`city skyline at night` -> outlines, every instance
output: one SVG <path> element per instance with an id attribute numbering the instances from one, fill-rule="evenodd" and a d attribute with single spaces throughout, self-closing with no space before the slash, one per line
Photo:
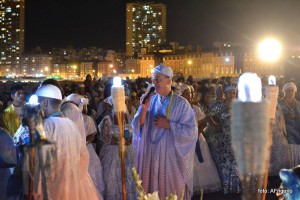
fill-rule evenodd
<path id="1" fill-rule="evenodd" d="M 166 3 L 167 11 L 167 42 L 194 43 L 198 43 L 207 46 L 211 45 L 213 41 L 227 41 L 253 43 L 265 35 L 273 35 L 278 37 L 284 41 L 299 41 L 299 22 L 294 19 L 299 19 L 299 13 L 296 9 L 300 6 L 300 2 L 296 0 L 290 0 L 284 3 L 280 0 L 248 1 L 244 1 L 232 0 L 228 1 L 218 0 L 211 1 L 205 0 L 190 0 L 186 1 L 176 0 L 165 0 L 160 2 Z M 91 0 L 87 1 L 69 0 L 60 1 L 44 0 L 38 1 L 26 1 L 25 49 L 29 50 L 37 46 L 49 50 L 54 47 L 61 47 L 72 45 L 78 48 L 93 46 L 109 49 L 125 49 L 126 39 L 126 2 L 117 0 L 105 1 L 99 1 Z"/>
<path id="2" fill-rule="evenodd" d="M 251 4 L 247 2 L 238 3 L 233 0 L 225 4 L 218 0 L 211 2 L 200 0 L 199 2 L 191 0 L 183 4 L 180 0 L 176 4 L 169 1 L 146 1 L 140 2 L 132 1 L 127 4 L 110 1 L 109 3 L 90 1 L 86 3 L 66 0 L 62 2 L 42 0 L 38 2 L 25 1 L 25 50 L 23 53 L 24 41 L 22 33 L 18 40 L 18 55 L 14 59 L 18 66 L 9 61 L 1 64 L 1 76 L 55 76 L 69 78 L 83 77 L 85 73 L 89 73 L 99 76 L 111 76 L 119 73 L 126 74 L 140 74 L 147 77 L 154 66 L 160 63 L 164 63 L 171 66 L 178 72 L 186 76 L 192 73 L 199 77 L 235 76 L 242 71 L 254 71 L 260 74 L 267 74 L 274 68 L 265 69 L 265 64 L 257 56 L 254 46 L 258 39 L 267 35 L 276 36 L 283 42 L 287 41 L 282 36 L 294 36 L 292 40 L 297 41 L 297 32 L 287 28 L 290 24 L 297 24 L 295 20 L 282 29 L 284 21 L 295 16 L 294 9 L 289 10 L 290 15 L 286 18 L 287 8 L 291 8 L 293 0 L 281 8 L 277 7 L 277 15 L 274 9 L 277 1 L 271 5 L 264 2 Z M 24 11 L 14 11 L 6 2 L 20 2 L 20 0 L 8 1 L 1 1 L 2 9 L 2 21 L 7 22 L 8 28 L 2 28 L 6 34 L 0 45 L 13 36 L 8 29 L 23 33 L 24 21 L 22 17 L 18 18 L 21 23 L 17 24 L 10 16 L 24 16 Z M 299 58 L 299 51 L 290 47 L 286 52 L 285 58 Z M 13 53 L 4 53 L 8 59 L 13 57 L 15 45 L 7 43 L 6 49 L 11 49 Z M 283 66 L 283 58 L 277 62 L 276 74 L 281 75 Z M 254 21 L 255 17 L 261 16 L 261 21 L 257 21 L 253 24 L 245 22 L 250 19 Z M 252 28 L 256 34 L 244 32 Z M 244 17 L 253 11 L 252 16 Z M 262 11 L 266 12 L 262 18 Z M 9 24 L 19 25 L 13 27 Z M 296 41 L 293 47 L 297 47 Z M 6 58 L 2 55 L 1 60 Z M 253 13 L 255 7 L 257 12 Z M 247 13 L 242 15 L 241 11 Z M 295 31 L 298 27 L 293 27 Z"/>

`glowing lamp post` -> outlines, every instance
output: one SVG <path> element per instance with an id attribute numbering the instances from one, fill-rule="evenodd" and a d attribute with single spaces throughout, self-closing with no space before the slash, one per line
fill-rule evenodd
<path id="1" fill-rule="evenodd" d="M 121 164 L 122 184 L 122 200 L 126 200 L 126 191 L 125 170 L 125 149 L 124 128 L 124 118 L 126 110 L 125 97 L 125 93 L 124 88 L 121 83 L 121 78 L 117 76 L 113 78 L 113 85 L 111 89 L 111 94 L 114 108 L 117 118 L 119 128 L 120 136 L 120 141 L 119 145 L 120 153 Z"/>
<path id="2" fill-rule="evenodd" d="M 265 62 L 270 64 L 273 63 L 279 59 L 282 53 L 282 47 L 281 43 L 278 40 L 270 38 L 268 39 L 266 39 L 260 42 L 258 46 L 258 54 L 261 60 Z"/>
<path id="3" fill-rule="evenodd" d="M 232 103 L 231 130 L 233 147 L 235 151 L 235 156 L 239 170 L 239 174 L 243 188 L 243 199 L 249 199 L 256 200 L 261 199 L 263 191 L 263 175 L 264 177 L 267 162 L 268 152 L 270 143 L 269 136 L 269 109 L 267 101 L 262 101 L 262 89 L 260 77 L 253 73 L 245 73 L 239 78 L 238 87 L 238 92 L 239 96 L 238 100 L 234 100 Z"/>
<path id="4" fill-rule="evenodd" d="M 259 45 L 258 49 L 260 58 L 265 61 L 269 62 L 273 62 L 277 60 L 281 55 L 282 51 L 282 47 L 279 41 L 275 39 L 264 39 Z"/>

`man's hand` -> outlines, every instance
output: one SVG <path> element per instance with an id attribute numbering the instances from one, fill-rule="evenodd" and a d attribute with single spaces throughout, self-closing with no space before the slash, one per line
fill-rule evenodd
<path id="1" fill-rule="evenodd" d="M 142 111 L 146 112 L 148 109 L 150 105 L 151 96 L 146 100 L 145 104 L 142 104 L 143 99 L 144 99 L 147 94 L 148 93 L 146 93 L 142 95 L 140 99 L 140 105 L 142 105 Z"/>
<path id="2" fill-rule="evenodd" d="M 146 100 L 145 104 L 142 104 L 143 99 L 144 99 L 147 94 L 148 93 L 146 93 L 142 95 L 140 99 L 140 105 L 142 106 L 141 115 L 140 122 L 140 126 L 141 126 L 145 123 L 146 119 L 146 115 L 149 107 L 150 105 L 150 101 L 152 97 L 151 96 Z"/>
<path id="3" fill-rule="evenodd" d="M 158 127 L 159 128 L 165 128 L 170 129 L 170 124 L 169 120 L 168 120 L 164 117 L 160 116 L 156 116 L 158 117 L 155 117 L 154 121 L 154 125 Z"/>

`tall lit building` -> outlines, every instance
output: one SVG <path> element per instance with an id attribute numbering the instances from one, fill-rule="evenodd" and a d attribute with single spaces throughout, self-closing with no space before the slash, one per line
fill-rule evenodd
<path id="1" fill-rule="evenodd" d="M 0 0 L 0 49 L 1 60 L 0 61 L 0 75 L 7 75 L 11 74 L 12 75 L 20 73 L 20 57 L 24 50 L 24 22 L 25 18 L 24 13 L 24 6 L 25 0 Z"/>
<path id="2" fill-rule="evenodd" d="M 166 5 L 161 3 L 147 2 L 148 3 L 136 2 L 132 3 L 127 3 L 126 14 L 126 57 L 134 57 L 141 58 L 141 49 L 146 48 L 148 53 L 155 52 L 157 46 L 166 43 Z"/>

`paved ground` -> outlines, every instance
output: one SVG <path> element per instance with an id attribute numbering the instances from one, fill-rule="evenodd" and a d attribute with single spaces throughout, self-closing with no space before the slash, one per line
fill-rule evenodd
<path id="1" fill-rule="evenodd" d="M 204 200 L 242 200 L 242 199 L 241 195 L 226 195 L 226 196 L 224 195 L 220 192 L 216 193 L 212 193 L 204 194 L 203 199 Z M 266 200 L 278 200 L 278 199 L 275 194 L 270 195 L 269 193 L 266 198 Z M 193 196 L 192 200 L 200 200 L 200 195 L 196 195 L 194 196 Z"/>
<path id="2" fill-rule="evenodd" d="M 242 200 L 242 199 L 241 195 L 223 195 L 223 193 L 221 192 L 216 192 L 214 193 L 210 193 L 204 194 L 203 199 L 204 200 Z M 279 188 L 281 181 L 279 178 L 280 177 L 270 177 L 268 180 L 268 189 L 274 189 Z M 278 200 L 278 199 L 275 194 L 267 194 L 266 199 L 267 200 Z M 200 195 L 194 195 L 192 199 L 193 200 L 200 200 Z"/>

